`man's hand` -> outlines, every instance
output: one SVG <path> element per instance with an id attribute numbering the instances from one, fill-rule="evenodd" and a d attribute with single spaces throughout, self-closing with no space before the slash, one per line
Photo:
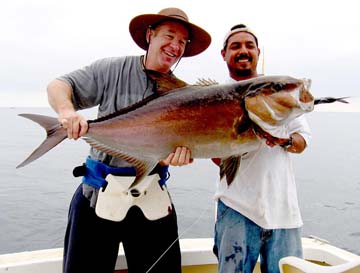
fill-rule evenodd
<path id="1" fill-rule="evenodd" d="M 86 119 L 78 113 L 74 111 L 70 110 L 60 112 L 58 120 L 62 124 L 63 128 L 67 129 L 68 138 L 71 139 L 75 139 L 75 140 L 84 135 L 85 135 L 88 129 L 88 124 Z"/>
<path id="2" fill-rule="evenodd" d="M 86 134 L 88 127 L 87 120 L 75 111 L 74 105 L 72 103 L 72 87 L 67 83 L 60 80 L 55 79 L 49 83 L 47 88 L 48 98 L 49 103 L 54 110 L 58 113 L 58 121 L 62 124 L 63 128 L 67 129 L 67 134 L 69 139 L 77 139 L 82 136 Z"/>
<path id="3" fill-rule="evenodd" d="M 293 133 L 291 136 L 292 138 L 292 142 L 290 146 L 285 148 L 286 151 L 293 153 L 300 153 L 304 151 L 307 145 L 305 140 L 301 135 L 297 133 Z"/>
<path id="4" fill-rule="evenodd" d="M 297 133 L 293 133 L 291 136 L 292 142 L 291 140 L 291 145 L 284 147 L 285 150 L 292 153 L 299 153 L 303 152 L 306 147 L 306 143 L 304 139 L 301 135 Z M 290 139 L 279 138 L 275 138 L 270 135 L 266 133 L 264 133 L 262 137 L 266 139 L 266 144 L 271 147 L 273 147 L 277 145 L 282 146 L 287 143 Z"/>
<path id="5" fill-rule="evenodd" d="M 160 160 L 160 165 L 164 165 L 181 166 L 189 164 L 193 162 L 193 160 L 191 157 L 191 152 L 188 148 L 184 147 L 177 147 L 175 151 L 175 152 L 169 154 L 167 158 L 161 161 Z"/>
<path id="6" fill-rule="evenodd" d="M 268 146 L 273 147 L 277 145 L 281 145 L 280 146 L 287 142 L 289 140 L 286 138 L 278 138 L 274 137 L 268 133 L 262 130 L 258 130 L 257 129 L 256 134 L 259 139 L 265 139 L 266 143 Z"/>

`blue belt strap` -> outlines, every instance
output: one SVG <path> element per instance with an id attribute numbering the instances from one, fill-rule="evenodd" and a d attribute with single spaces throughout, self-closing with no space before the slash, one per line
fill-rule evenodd
<path id="1" fill-rule="evenodd" d="M 83 177 L 82 182 L 93 187 L 97 189 L 104 188 L 107 184 L 105 179 L 108 174 L 111 174 L 117 176 L 136 176 L 136 169 L 133 167 L 111 167 L 106 164 L 96 160 L 94 160 L 87 156 L 86 163 L 86 171 Z M 160 178 L 159 182 L 160 186 L 164 186 L 169 177 L 168 174 L 168 166 L 163 166 L 157 165 L 150 174 L 157 173 L 159 174 Z"/>

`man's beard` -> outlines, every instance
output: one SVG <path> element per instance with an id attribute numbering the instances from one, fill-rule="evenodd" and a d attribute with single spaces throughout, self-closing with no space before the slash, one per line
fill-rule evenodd
<path id="1" fill-rule="evenodd" d="M 234 71 L 236 76 L 241 77 L 248 77 L 252 75 L 252 70 L 250 69 L 242 70 L 244 69 L 235 69 Z"/>
<path id="2" fill-rule="evenodd" d="M 251 69 L 238 69 L 236 67 L 234 71 L 236 76 L 241 77 L 248 77 L 252 75 L 252 73 Z M 245 59 L 249 62 L 251 63 L 253 59 L 252 57 L 247 54 L 241 53 L 243 54 L 239 54 L 241 55 L 235 57 L 234 60 L 235 63 L 240 62 L 238 61 L 243 60 Z"/>

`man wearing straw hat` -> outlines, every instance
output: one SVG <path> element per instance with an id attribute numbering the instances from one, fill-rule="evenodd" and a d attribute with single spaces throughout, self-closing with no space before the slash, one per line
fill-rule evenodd
<path id="1" fill-rule="evenodd" d="M 92 148 L 84 166 L 73 169 L 76 176 L 83 175 L 83 180 L 74 195 L 70 205 L 68 223 L 65 239 L 63 273 L 88 272 L 109 273 L 114 271 L 119 245 L 122 241 L 127 261 L 129 273 L 181 272 L 181 263 L 176 214 L 165 185 L 168 165 L 182 166 L 191 162 L 190 151 L 184 147 L 179 147 L 158 165 L 157 170 L 140 184 L 138 192 L 128 192 L 124 196 L 124 190 L 129 181 L 128 174 L 133 172 L 133 168 L 128 162 Z M 201 53 L 210 45 L 211 37 L 205 30 L 189 22 L 187 15 L 179 8 L 166 8 L 155 14 L 143 14 L 132 19 L 129 26 L 130 34 L 137 45 L 147 52 L 142 56 L 127 56 L 116 58 L 105 58 L 51 81 L 48 86 L 49 103 L 58 114 L 59 120 L 67 130 L 69 138 L 77 139 L 86 133 L 88 126 L 86 120 L 76 110 L 98 106 L 98 116 L 103 117 L 135 103 L 156 92 L 156 83 L 147 75 L 147 70 L 170 74 L 176 79 L 171 70 L 172 66 L 178 63 L 181 58 L 194 56 Z"/>

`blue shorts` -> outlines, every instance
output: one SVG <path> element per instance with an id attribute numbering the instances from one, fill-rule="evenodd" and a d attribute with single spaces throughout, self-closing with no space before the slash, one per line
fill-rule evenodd
<path id="1" fill-rule="evenodd" d="M 301 232 L 301 228 L 287 229 L 264 229 L 259 226 L 238 212 L 228 207 L 219 200 L 218 204 L 217 217 L 215 228 L 215 238 L 214 253 L 217 255 L 219 263 L 219 273 L 252 273 L 257 261 L 260 255 L 260 264 L 262 273 L 280 273 L 278 264 L 280 259 L 287 256 L 294 256 L 302 258 Z"/>
<path id="2" fill-rule="evenodd" d="M 68 224 L 65 237 L 63 271 L 65 273 L 78 273 L 82 272 L 93 273 L 113 273 L 117 257 L 119 246 L 119 242 L 123 244 L 128 266 L 128 273 L 145 273 L 158 259 L 178 237 L 178 229 L 175 209 L 172 210 L 169 215 L 158 220 L 152 221 L 145 218 L 141 210 L 137 207 L 132 207 L 123 221 L 119 222 L 115 222 L 99 218 L 95 213 L 95 209 L 91 207 L 88 199 L 83 196 L 82 185 L 80 185 L 74 195 L 70 205 L 68 220 Z M 166 253 L 152 269 L 150 273 L 161 273 L 168 272 L 181 273 L 181 259 L 179 242 L 177 241 Z"/>

